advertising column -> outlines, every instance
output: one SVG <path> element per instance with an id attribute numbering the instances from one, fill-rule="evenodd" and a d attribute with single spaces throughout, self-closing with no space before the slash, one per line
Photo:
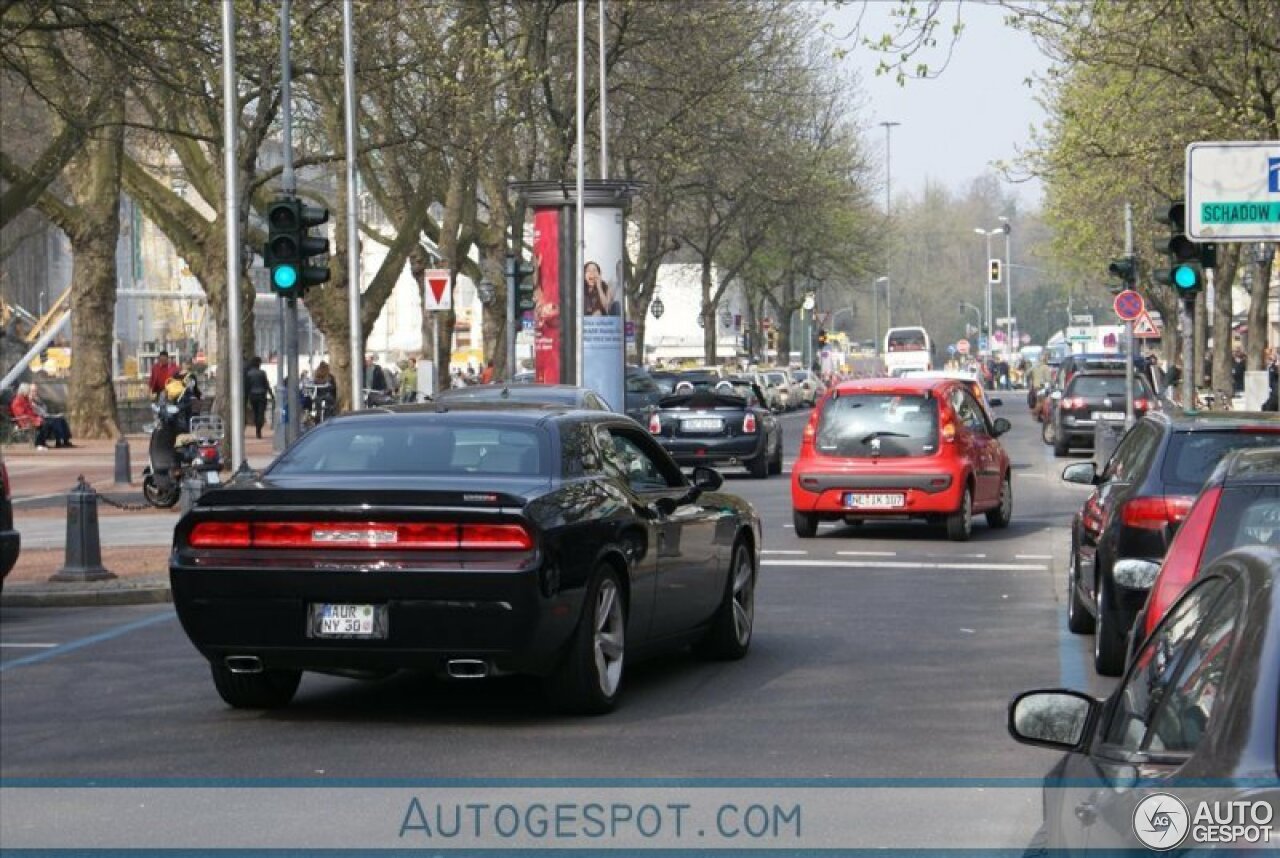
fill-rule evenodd
<path id="1" fill-rule="evenodd" d="M 583 326 L 584 384 L 601 395 L 613 411 L 625 411 L 625 394 L 624 277 L 622 256 L 623 234 L 623 211 L 619 208 L 591 207 L 585 210 L 585 261 L 580 287 L 583 291 Z"/>

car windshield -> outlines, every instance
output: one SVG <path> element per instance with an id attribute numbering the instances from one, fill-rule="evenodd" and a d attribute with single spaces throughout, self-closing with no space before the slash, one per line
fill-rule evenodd
<path id="1" fill-rule="evenodd" d="M 786 383 L 786 379 L 784 374 L 779 372 L 774 372 L 772 373 L 767 373 L 766 377 L 771 383 L 780 385 Z"/>
<path id="2" fill-rule="evenodd" d="M 549 463 L 541 433 L 531 427 L 521 426 L 498 427 L 476 423 L 429 424 L 418 421 L 396 423 L 355 421 L 328 424 L 306 435 L 268 470 L 269 475 L 340 474 L 371 474 L 448 475 L 457 477 L 542 476 L 549 474 Z"/>
<path id="3" fill-rule="evenodd" d="M 1075 377 L 1067 394 L 1073 396 L 1100 398 L 1117 398 L 1123 400 L 1126 395 L 1126 381 L 1123 375 L 1083 375 Z M 1150 389 L 1142 378 L 1135 375 L 1134 380 L 1135 393 L 1140 397 L 1150 397 Z"/>
<path id="4" fill-rule="evenodd" d="M 858 393 L 840 396 L 829 401 L 823 410 L 816 430 L 815 447 L 820 454 L 856 457 L 903 457 L 929 455 L 936 451 L 938 430 L 936 402 L 929 397 L 916 395 Z"/>
<path id="5" fill-rule="evenodd" d="M 1280 439 L 1278 432 L 1259 429 L 1240 429 L 1220 432 L 1177 432 L 1172 436 L 1164 460 L 1162 475 L 1168 493 L 1196 494 L 1205 481 L 1225 454 L 1233 449 L 1269 446 L 1275 445 Z"/>
<path id="6" fill-rule="evenodd" d="M 797 370 L 792 373 L 794 380 L 801 382 L 807 380 L 808 376 L 808 372 L 801 370 Z"/>
<path id="7" fill-rule="evenodd" d="M 1213 526 L 1203 554 L 1205 558 L 1215 557 L 1234 548 L 1250 546 L 1267 546 L 1280 549 L 1280 486 L 1245 486 L 1231 487 L 1223 493 L 1214 516 Z"/>

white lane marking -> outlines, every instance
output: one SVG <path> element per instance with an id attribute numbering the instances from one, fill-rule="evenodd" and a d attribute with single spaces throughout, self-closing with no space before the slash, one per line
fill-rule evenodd
<path id="1" fill-rule="evenodd" d="M 992 563 L 937 563 L 898 561 L 860 561 L 789 559 L 761 560 L 762 565 L 778 566 L 832 568 L 903 569 L 971 570 L 994 571 L 1049 571 L 1049 566 L 1041 564 Z"/>
<path id="2" fill-rule="evenodd" d="M 787 529 L 793 529 L 795 525 L 791 524 L 784 524 L 783 527 Z"/>
<path id="3" fill-rule="evenodd" d="M 1054 559 L 1054 555 L 1042 554 L 1015 554 L 1015 559 L 1022 560 L 1050 560 Z"/>
<path id="4" fill-rule="evenodd" d="M 60 644 L 54 643 L 28 643 L 6 642 L 0 642 L 0 648 L 29 648 L 44 649 L 57 647 Z"/>
<path id="5" fill-rule="evenodd" d="M 1046 475 L 1042 473 L 1034 472 L 1015 472 L 1015 476 L 1039 479 L 1045 479 Z"/>
<path id="6" fill-rule="evenodd" d="M 961 558 L 984 559 L 989 555 L 983 553 L 948 553 L 944 554 L 936 553 L 931 553 L 924 556 L 935 557 L 948 557 Z"/>
<path id="7" fill-rule="evenodd" d="M 761 555 L 805 555 L 809 552 L 805 550 L 768 550 L 766 549 L 761 551 Z"/>
<path id="8" fill-rule="evenodd" d="M 838 551 L 837 554 L 841 556 L 857 556 L 880 557 L 895 557 L 899 553 L 895 551 Z"/>

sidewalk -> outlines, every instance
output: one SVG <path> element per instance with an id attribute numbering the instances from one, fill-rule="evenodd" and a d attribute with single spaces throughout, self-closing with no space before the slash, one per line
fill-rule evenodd
<path id="1" fill-rule="evenodd" d="M 6 578 L 0 605 L 27 606 L 134 604 L 170 600 L 167 565 L 172 528 L 178 517 L 175 510 L 122 511 L 104 502 L 98 503 L 99 531 L 103 565 L 118 577 L 110 581 L 79 583 L 52 582 L 48 580 L 65 562 L 66 496 L 81 475 L 101 495 L 123 504 L 142 504 L 141 473 L 147 461 L 148 435 L 128 435 L 132 483 L 114 483 L 116 442 L 108 440 L 76 441 L 76 448 L 39 451 L 28 445 L 1 448 L 11 484 L 15 526 L 22 537 L 22 550 L 14 569 Z M 246 455 L 251 468 L 262 468 L 274 458 L 269 430 L 262 440 L 246 437 Z M 224 453 L 229 456 L 229 439 L 224 444 Z"/>

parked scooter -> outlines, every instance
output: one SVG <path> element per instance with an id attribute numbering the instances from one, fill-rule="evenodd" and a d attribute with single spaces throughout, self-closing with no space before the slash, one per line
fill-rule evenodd
<path id="1" fill-rule="evenodd" d="M 179 501 L 183 479 L 196 479 L 209 486 L 220 485 L 219 473 L 223 466 L 221 447 L 224 431 L 221 419 L 215 416 L 197 417 L 191 416 L 200 393 L 190 381 L 184 391 L 175 401 L 166 400 L 152 404 L 156 419 L 149 445 L 149 462 L 143 471 L 143 494 L 148 503 L 159 508 L 171 508 Z"/>

